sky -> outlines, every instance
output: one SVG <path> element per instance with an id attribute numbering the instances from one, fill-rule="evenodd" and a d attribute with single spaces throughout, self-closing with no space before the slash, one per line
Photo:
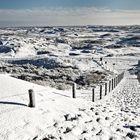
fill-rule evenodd
<path id="1" fill-rule="evenodd" d="M 0 27 L 13 26 L 50 26 L 75 25 L 140 25 L 140 0 L 0 0 Z"/>

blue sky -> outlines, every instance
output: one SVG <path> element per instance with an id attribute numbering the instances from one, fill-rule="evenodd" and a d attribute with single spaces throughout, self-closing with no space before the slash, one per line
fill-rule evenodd
<path id="1" fill-rule="evenodd" d="M 104 7 L 112 9 L 136 9 L 140 9 L 140 0 L 0 0 L 0 8 L 3 9 L 28 9 L 32 8 L 47 7 L 85 7 L 89 6 L 100 7 Z"/>
<path id="2" fill-rule="evenodd" d="M 5 26 L 29 26 L 36 25 L 40 26 L 47 25 L 85 25 L 94 24 L 99 25 L 97 24 L 106 25 L 117 25 L 136 24 L 140 24 L 140 0 L 0 0 L 0 27 Z"/>

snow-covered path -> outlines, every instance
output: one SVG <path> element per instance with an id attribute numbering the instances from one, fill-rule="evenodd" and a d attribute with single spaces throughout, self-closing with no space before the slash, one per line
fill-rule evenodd
<path id="1" fill-rule="evenodd" d="M 113 94 L 113 98 L 110 99 L 114 100 L 112 101 L 116 103 L 115 106 L 120 108 L 121 106 L 121 109 L 129 111 L 135 111 L 140 113 L 140 83 L 139 83 L 136 75 L 130 75 L 128 72 L 125 76 L 125 78 L 122 84 L 120 89 L 115 90 L 115 92 Z"/>
<path id="2" fill-rule="evenodd" d="M 78 139 L 85 140 L 93 140 L 91 139 L 100 140 L 128 140 L 132 139 L 139 140 L 140 138 L 140 88 L 139 83 L 136 76 L 135 75 L 131 75 L 127 72 L 126 71 L 125 77 L 117 87 L 106 97 L 103 100 L 95 102 L 94 104 L 89 104 L 90 106 L 85 105 L 84 107 L 82 103 L 81 106 L 77 111 L 76 113 L 81 117 L 75 117 L 74 121 L 70 120 L 74 117 L 70 117 L 74 114 L 72 113 L 68 113 L 68 121 L 62 121 L 57 125 L 55 129 L 60 131 L 53 134 L 56 138 L 60 137 L 65 140 L 65 139 L 80 140 Z M 63 134 L 63 133 L 63 129 L 67 129 L 70 131 L 65 134 Z M 50 131 L 55 128 L 53 126 L 48 129 Z M 46 133 L 46 137 L 48 135 L 49 137 L 49 133 Z"/>

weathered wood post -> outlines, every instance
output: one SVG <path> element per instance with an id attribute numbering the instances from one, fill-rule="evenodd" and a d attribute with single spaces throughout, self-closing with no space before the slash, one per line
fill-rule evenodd
<path id="1" fill-rule="evenodd" d="M 117 77 L 115 77 L 115 86 L 117 86 Z"/>
<path id="2" fill-rule="evenodd" d="M 119 79 L 117 75 L 117 86 L 119 83 Z"/>
<path id="3" fill-rule="evenodd" d="M 92 91 L 92 102 L 95 102 L 95 88 L 93 88 Z"/>
<path id="4" fill-rule="evenodd" d="M 76 98 L 76 83 L 73 83 L 72 86 L 72 98 Z"/>
<path id="5" fill-rule="evenodd" d="M 122 80 L 124 76 L 124 72 L 122 72 Z"/>
<path id="6" fill-rule="evenodd" d="M 119 84 L 121 80 L 121 78 L 120 73 L 119 75 Z"/>
<path id="7" fill-rule="evenodd" d="M 102 99 L 102 85 L 100 85 L 100 99 Z"/>
<path id="8" fill-rule="evenodd" d="M 105 83 L 105 97 L 107 94 L 107 83 Z"/>
<path id="9" fill-rule="evenodd" d="M 118 85 L 119 83 L 119 74 L 118 76 Z"/>
<path id="10" fill-rule="evenodd" d="M 111 81 L 109 81 L 109 93 L 111 90 Z"/>
<path id="11" fill-rule="evenodd" d="M 114 80 L 112 78 L 112 91 L 114 89 L 113 84 L 114 86 Z"/>
<path id="12" fill-rule="evenodd" d="M 113 79 L 114 81 L 114 89 L 116 85 L 115 78 Z"/>
<path id="13" fill-rule="evenodd" d="M 124 71 L 123 73 L 123 79 L 124 77 Z"/>
<path id="14" fill-rule="evenodd" d="M 115 79 L 116 81 L 116 87 L 118 84 L 117 77 L 117 75 Z"/>
<path id="15" fill-rule="evenodd" d="M 35 94 L 33 90 L 31 89 L 28 90 L 29 96 L 29 105 L 27 106 L 31 107 L 35 107 Z"/>

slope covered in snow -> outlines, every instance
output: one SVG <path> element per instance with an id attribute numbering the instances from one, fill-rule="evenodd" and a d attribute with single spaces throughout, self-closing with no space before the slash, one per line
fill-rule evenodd
<path id="1" fill-rule="evenodd" d="M 1 29 L 0 38 L 0 73 L 0 86 L 0 140 L 49 140 L 53 139 L 60 140 L 116 140 L 131 139 L 140 140 L 140 84 L 136 75 L 139 69 L 137 64 L 140 57 L 140 41 L 139 36 L 140 30 L 140 26 L 115 26 L 108 27 L 106 26 L 87 26 L 83 27 L 47 27 L 9 28 Z M 99 100 L 99 86 L 107 82 L 115 76 L 125 70 L 125 77 L 117 87 L 101 100 Z M 28 89 L 33 89 L 35 93 L 36 103 L 36 108 L 28 108 L 29 100 Z M 74 82 L 77 84 L 76 99 L 72 98 L 71 84 Z M 96 86 L 97 89 L 95 91 L 96 99 L 95 103 L 91 101 L 92 95 L 92 88 Z"/>
<path id="2" fill-rule="evenodd" d="M 72 99 L 70 91 L 61 91 L 46 87 L 39 86 L 34 84 L 13 78 L 12 78 L 7 75 L 0 75 L 0 86 L 1 84 L 0 93 L 0 121 L 0 135 L 1 139 L 6 140 L 16 139 L 21 140 L 26 139 L 51 139 L 74 140 L 85 139 L 89 140 L 96 139 L 107 139 L 105 140 L 114 139 L 140 139 L 140 130 L 139 126 L 140 122 L 139 98 L 140 87 L 138 81 L 135 77 L 130 75 L 123 79 L 123 80 L 117 88 L 106 96 L 103 100 L 92 103 L 91 101 L 87 101 L 83 99 Z M 36 98 L 36 108 L 28 108 L 28 89 L 34 89 Z"/>

